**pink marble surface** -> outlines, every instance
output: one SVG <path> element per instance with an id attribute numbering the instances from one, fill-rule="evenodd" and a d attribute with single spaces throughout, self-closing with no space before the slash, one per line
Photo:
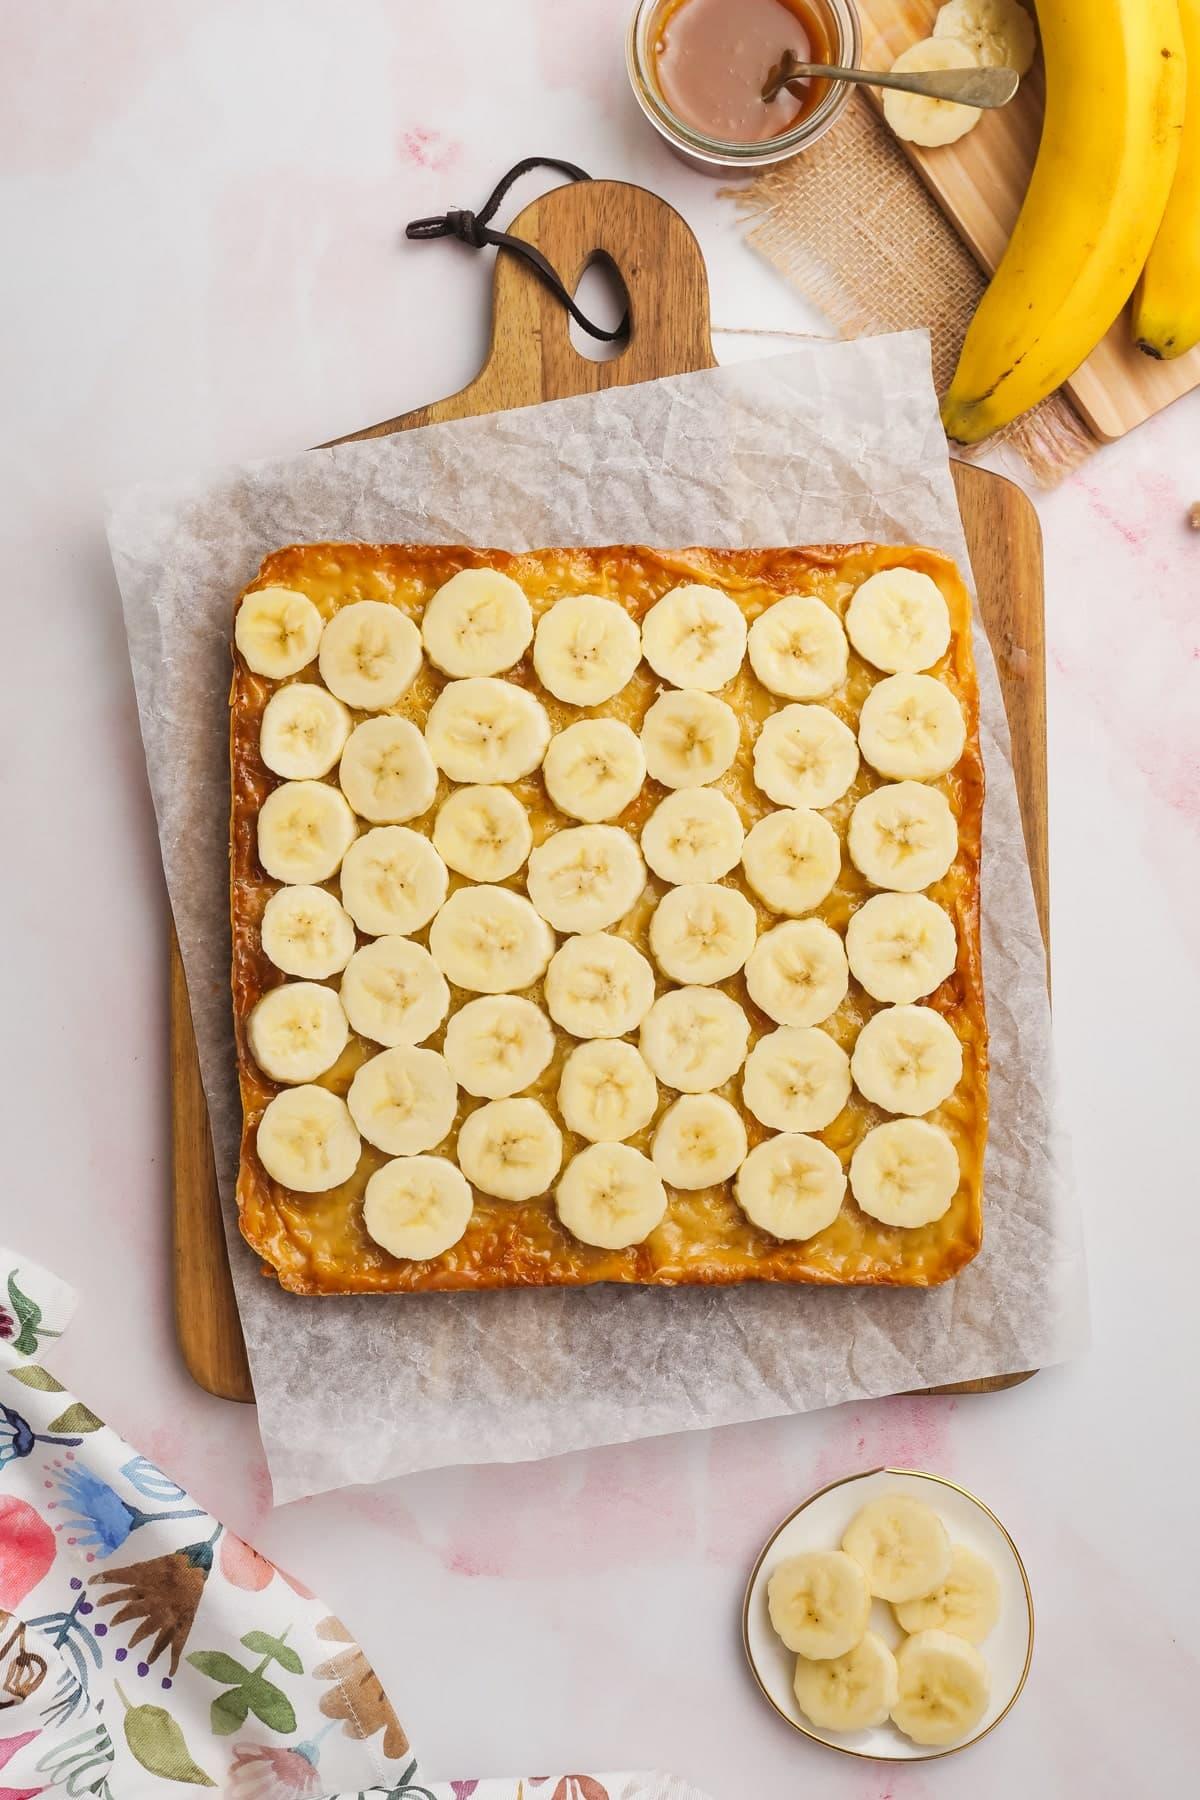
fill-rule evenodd
<path id="1" fill-rule="evenodd" d="M 253 1413 L 209 1399 L 189 1382 L 174 1348 L 169 1297 L 163 892 L 120 619 L 100 523 L 104 490 L 146 475 L 294 448 L 455 389 L 479 363 L 489 268 L 458 247 L 401 247 L 407 217 L 480 200 L 509 161 L 543 149 L 659 189 L 696 228 L 708 258 L 718 326 L 805 331 L 820 324 L 741 244 L 732 208 L 657 145 L 627 99 L 619 48 L 626 0 L 420 6 L 395 0 L 8 1 L 0 10 L 0 342 L 3 346 L 4 760 L 6 1015 L 1 1093 L 8 1166 L 0 1230 L 78 1285 L 86 1298 L 56 1363 L 66 1381 L 230 1523 L 340 1606 L 393 1689 L 429 1770 L 442 1774 L 524 1766 L 673 1766 L 726 1800 L 783 1800 L 805 1782 L 840 1800 L 915 1800 L 970 1791 L 976 1799 L 1187 1792 L 1200 1638 L 1196 1559 L 1185 1557 L 1196 1496 L 1194 1022 L 1200 1000 L 1200 541 L 1183 516 L 1200 494 L 1200 396 L 1182 402 L 1039 503 L 1048 545 L 1055 991 L 1064 1108 L 1089 1230 L 1096 1346 L 1087 1358 L 1006 1395 L 967 1400 L 904 1399 L 513 1468 L 449 1471 L 273 1511 Z M 775 1521 L 821 1479 L 888 1460 L 941 1470 L 983 1495 L 1024 1549 L 1038 1606 L 1038 1654 L 1022 1706 L 969 1760 L 891 1772 L 835 1759 L 794 1737 L 765 1708 L 742 1669 L 736 1624 L 748 1564 Z M 722 333 L 722 357 L 776 346 Z"/>

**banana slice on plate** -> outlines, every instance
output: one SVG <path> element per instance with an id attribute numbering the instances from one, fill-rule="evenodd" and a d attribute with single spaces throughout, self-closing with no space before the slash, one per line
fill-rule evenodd
<path id="1" fill-rule="evenodd" d="M 358 830 L 353 813 L 339 789 L 317 780 L 286 782 L 271 792 L 260 806 L 257 824 L 257 846 L 260 865 L 269 876 L 287 885 L 316 885 L 334 876 Z"/>
<path id="2" fill-rule="evenodd" d="M 929 1113 L 946 1100 L 961 1080 L 963 1068 L 962 1044 L 948 1022 L 929 1006 L 906 1005 L 885 1007 L 870 1019 L 858 1035 L 850 1062 L 855 1085 L 868 1100 L 890 1113 L 917 1116 Z"/>
<path id="3" fill-rule="evenodd" d="M 738 1111 L 727 1100 L 713 1093 L 683 1094 L 665 1111 L 656 1128 L 651 1149 L 652 1162 L 665 1183 L 681 1191 L 699 1191 L 723 1182 L 732 1177 L 746 1157 L 748 1145 L 745 1125 Z"/>
<path id="4" fill-rule="evenodd" d="M 755 944 L 758 917 L 752 904 L 737 889 L 716 883 L 699 883 L 671 888 L 661 900 L 650 919 L 649 936 L 650 950 L 662 973 L 681 984 L 710 985 L 726 979 L 743 967 Z"/>
<path id="5" fill-rule="evenodd" d="M 575 1156 L 559 1180 L 555 1193 L 555 1205 L 561 1223 L 577 1240 L 601 1248 L 615 1250 L 642 1243 L 664 1218 L 668 1197 L 654 1165 L 641 1153 L 625 1143 L 595 1143 Z"/>
<path id="6" fill-rule="evenodd" d="M 956 142 L 978 123 L 982 113 L 977 108 L 929 96 L 884 89 L 882 96 L 884 116 L 897 137 L 925 148 L 939 147 Z M 978 59 L 970 45 L 956 38 L 937 36 L 919 41 L 901 53 L 892 64 L 894 74 L 978 67 Z"/>
<path id="7" fill-rule="evenodd" d="M 458 888 L 445 902 L 430 927 L 429 948 L 434 961 L 448 981 L 470 991 L 494 995 L 526 988 L 541 978 L 554 952 L 555 940 L 551 930 L 526 897 L 500 886 L 481 885 Z"/>
<path id="8" fill-rule="evenodd" d="M 591 826 L 605 819 L 615 819 L 638 795 L 646 778 L 646 759 L 635 734 L 618 719 L 580 719 L 552 739 L 541 768 L 548 795 L 560 811 Z"/>
<path id="9" fill-rule="evenodd" d="M 937 584 L 926 574 L 900 567 L 876 572 L 857 589 L 847 609 L 845 623 L 851 644 L 862 658 L 885 673 L 914 673 L 927 670 L 942 659 L 950 643 L 951 633 L 950 611 Z"/>
<path id="10" fill-rule="evenodd" d="M 792 704 L 767 718 L 754 745 L 754 780 L 762 792 L 779 806 L 821 809 L 832 805 L 846 793 L 859 771 L 859 751 L 853 732 L 828 708 L 810 704 Z"/>
<path id="11" fill-rule="evenodd" d="M 824 817 L 811 809 L 795 808 L 770 812 L 752 827 L 743 846 L 742 866 L 749 885 L 768 908 L 779 914 L 798 915 L 809 912 L 824 900 L 837 881 L 841 865 L 841 845 L 836 831 Z"/>
<path id="12" fill-rule="evenodd" d="M 282 679 L 297 673 L 311 662 L 317 654 L 323 627 L 321 617 L 313 603 L 301 592 L 271 585 L 246 595 L 237 611 L 234 632 L 236 646 L 250 670 L 271 679 Z"/>
<path id="13" fill-rule="evenodd" d="M 351 1026 L 360 1036 L 388 1047 L 421 1043 L 442 1023 L 449 1009 L 450 995 L 446 981 L 428 951 L 408 938 L 393 935 L 379 938 L 360 948 L 351 958 L 342 977 L 340 997 Z"/>
<path id="14" fill-rule="evenodd" d="M 641 739 L 647 773 L 662 785 L 675 789 L 691 789 L 719 779 L 732 765 L 739 746 L 740 732 L 737 716 L 729 705 L 712 695 L 691 690 L 677 690 L 665 692 L 649 707 L 642 722 Z"/>
<path id="15" fill-rule="evenodd" d="M 361 932 L 375 936 L 410 934 L 426 925 L 446 899 L 449 878 L 445 863 L 427 838 L 405 826 L 391 825 L 373 828 L 359 836 L 346 853 L 340 873 L 341 901 Z"/>
<path id="16" fill-rule="evenodd" d="M 461 569 L 439 588 L 426 605 L 422 625 L 422 636 L 426 652 L 436 667 L 452 677 L 464 678 L 496 676 L 516 665 L 533 638 L 533 619 L 528 599 L 517 582 L 500 571 L 486 568 Z"/>
<path id="17" fill-rule="evenodd" d="M 855 1201 L 864 1212 L 888 1225 L 904 1228 L 920 1227 L 942 1217 L 949 1208 L 959 1185 L 960 1169 L 957 1151 L 949 1135 L 940 1127 L 918 1118 L 900 1118 L 872 1128 L 858 1144 L 850 1163 L 850 1182 Z"/>
<path id="18" fill-rule="evenodd" d="M 512 995 L 487 996 L 468 1002 L 453 1015 L 447 1025 L 442 1054 L 455 1080 L 470 1095 L 490 1099 L 507 1098 L 532 1084 L 553 1059 L 556 1041 L 552 1027 L 542 1011 L 528 999 Z"/>
<path id="19" fill-rule="evenodd" d="M 743 1097 L 747 1107 L 761 1123 L 782 1132 L 809 1133 L 824 1130 L 839 1116 L 851 1094 L 850 1060 L 840 1046 L 825 1033 L 815 1028 L 782 1027 L 757 1040 L 747 1059 L 743 1074 Z"/>
<path id="20" fill-rule="evenodd" d="M 528 858 L 532 844 L 532 832 L 527 812 L 515 795 L 502 786 L 475 785 L 455 790 L 440 807 L 433 825 L 432 844 L 448 866 L 471 880 L 486 883 L 500 883 L 518 871 Z"/>
<path id="21" fill-rule="evenodd" d="M 778 601 L 757 617 L 749 631 L 748 653 L 755 676 L 771 693 L 792 700 L 817 700 L 829 696 L 845 682 L 848 665 L 848 646 L 842 625 L 833 609 L 813 595 L 792 595 Z"/>
<path id="22" fill-rule="evenodd" d="M 715 882 L 739 863 L 745 834 L 741 819 L 730 799 L 710 787 L 701 787 L 677 791 L 667 795 L 646 821 L 641 834 L 642 852 L 651 869 L 662 879 L 676 885 Z"/>
<path id="23" fill-rule="evenodd" d="M 602 1039 L 579 1044 L 569 1055 L 563 1067 L 558 1093 L 559 1110 L 568 1129 L 593 1142 L 615 1142 L 629 1138 L 649 1124 L 658 1104 L 658 1087 L 653 1075 L 636 1047 L 620 1039 Z"/>
<path id="24" fill-rule="evenodd" d="M 526 881 L 528 895 L 542 917 L 557 931 L 588 934 L 600 931 L 615 923 L 633 908 L 645 888 L 646 872 L 642 857 L 630 836 L 620 828 L 602 824 L 568 828 L 555 832 L 530 855 Z"/>
<path id="25" fill-rule="evenodd" d="M 898 1697 L 890 1715 L 898 1728 L 916 1743 L 929 1746 L 949 1745 L 968 1735 L 983 1718 L 990 1700 L 989 1667 L 979 1651 L 964 1639 L 943 1631 L 926 1630 L 909 1637 L 897 1651 Z"/>
<path id="26" fill-rule="evenodd" d="M 425 1261 L 439 1256 L 463 1238 L 474 1210 L 470 1185 L 458 1169 L 445 1158 L 423 1154 L 387 1162 L 370 1177 L 364 1193 L 363 1222 L 370 1237 L 390 1254 L 403 1259 Z"/>
<path id="27" fill-rule="evenodd" d="M 630 680 L 641 659 L 641 639 L 637 623 L 616 601 L 595 595 L 584 594 L 560 598 L 541 616 L 536 629 L 533 654 L 534 668 L 543 687 L 560 701 L 582 707 L 595 707 L 614 697 Z"/>
<path id="28" fill-rule="evenodd" d="M 563 1142 L 560 1130 L 541 1103 L 531 1098 L 509 1098 L 488 1102 L 470 1114 L 460 1128 L 457 1141 L 457 1163 L 468 1180 L 483 1193 L 511 1202 L 523 1202 L 548 1192 L 562 1164 Z"/>
<path id="29" fill-rule="evenodd" d="M 642 625 L 643 654 L 656 674 L 677 688 L 714 691 L 730 683 L 739 671 L 746 648 L 747 628 L 741 609 L 719 589 L 688 582 L 669 591 L 647 612 Z"/>
<path id="30" fill-rule="evenodd" d="M 1036 48 L 1036 29 L 1032 17 L 1019 0 L 948 0 L 938 12 L 933 29 L 934 38 L 950 37 L 966 45 L 979 65 L 1012 68 L 1023 77 L 1032 65 Z"/>
<path id="31" fill-rule="evenodd" d="M 287 982 L 264 993 L 246 1020 L 247 1043 L 257 1065 L 270 1079 L 283 1083 L 310 1083 L 330 1069 L 342 1054 L 349 1037 L 349 1024 L 337 994 L 329 987 L 309 981 Z"/>
<path id="32" fill-rule="evenodd" d="M 773 1628 L 787 1649 L 806 1658 L 825 1660 L 843 1656 L 863 1639 L 870 1613 L 870 1595 L 863 1569 L 852 1557 L 839 1550 L 813 1549 L 802 1552 L 780 1563 L 772 1572 L 767 1585 L 768 1614 Z"/>
<path id="33" fill-rule="evenodd" d="M 420 635 L 414 623 L 394 605 L 378 601 L 361 601 L 342 608 L 329 622 L 322 637 L 319 661 L 320 676 L 330 692 L 349 706 L 365 711 L 381 711 L 395 704 L 417 678 L 422 660 Z"/>
<path id="34" fill-rule="evenodd" d="M 868 882 L 879 888 L 912 893 L 932 886 L 946 874 L 958 852 L 957 822 L 944 793 L 916 782 L 906 781 L 882 786 L 860 799 L 852 812 L 847 839 L 851 860 Z"/>
<path id="35" fill-rule="evenodd" d="M 818 1025 L 834 1013 L 846 996 L 849 983 L 846 954 L 838 933 L 819 919 L 790 920 L 767 931 L 758 940 L 746 966 L 747 991 L 752 1001 L 780 1025 L 801 1027 Z"/>
<path id="36" fill-rule="evenodd" d="M 316 683 L 290 682 L 273 693 L 263 712 L 260 729 L 260 755 L 268 770 L 287 779 L 313 779 L 326 775 L 338 761 L 351 728 L 351 716 L 339 700 Z"/>
<path id="37" fill-rule="evenodd" d="M 862 706 L 859 722 L 859 744 L 864 759 L 881 774 L 896 780 L 930 780 L 949 772 L 961 758 L 965 744 L 966 730 L 960 703 L 943 682 L 924 674 L 896 674 L 877 683 Z"/>
<path id="38" fill-rule="evenodd" d="M 641 1053 L 661 1083 L 681 1093 L 702 1093 L 722 1086 L 734 1076 L 745 1060 L 749 1037 L 749 1023 L 741 1006 L 720 990 L 702 985 L 672 989 L 656 1000 L 642 1022 L 639 1044 Z"/>
<path id="39" fill-rule="evenodd" d="M 944 909 L 921 894 L 881 893 L 867 900 L 851 917 L 846 931 L 846 952 L 852 974 L 874 999 L 895 1004 L 909 1004 L 932 993 L 953 973 L 957 962 L 957 935 L 953 921 Z"/>
<path id="40" fill-rule="evenodd" d="M 783 1241 L 806 1241 L 833 1223 L 840 1211 L 847 1180 L 838 1157 L 819 1140 L 803 1134 L 787 1133 L 766 1139 L 752 1150 L 738 1172 L 735 1185 L 735 1199 L 754 1225 Z"/>
<path id="41" fill-rule="evenodd" d="M 1001 1601 L 1000 1585 L 995 1569 L 985 1557 L 964 1545 L 957 1544 L 952 1547 L 950 1569 L 943 1582 L 928 1594 L 893 1606 L 897 1621 L 905 1632 L 912 1634 L 928 1630 L 944 1631 L 978 1645 L 989 1635 L 999 1616 Z"/>
<path id="42" fill-rule="evenodd" d="M 516 782 L 539 767 L 550 739 L 550 722 L 541 701 L 522 687 L 495 678 L 479 677 L 449 682 L 431 706 L 425 727 L 425 740 L 433 760 L 451 781 L 464 784 Z"/>
<path id="43" fill-rule="evenodd" d="M 915 1599 L 939 1587 L 949 1575 L 952 1556 L 950 1539 L 942 1520 L 929 1506 L 907 1494 L 895 1492 L 868 1501 L 851 1520 L 842 1537 L 842 1550 L 862 1568 L 870 1594 L 896 1604 Z"/>
<path id="44" fill-rule="evenodd" d="M 347 1096 L 347 1106 L 361 1136 L 390 1156 L 409 1156 L 431 1150 L 450 1133 L 458 1107 L 458 1088 L 444 1058 L 435 1051 L 400 1045 L 384 1051 L 362 1064 L 355 1074 Z"/>
<path id="45" fill-rule="evenodd" d="M 310 980 L 320 980 L 343 970 L 357 945 L 353 921 L 337 899 L 324 888 L 307 885 L 280 888 L 266 903 L 260 926 L 262 949 L 274 966 L 287 974 Z"/>
<path id="46" fill-rule="evenodd" d="M 900 1693 L 896 1658 L 880 1636 L 867 1630 L 856 1646 L 838 1658 L 814 1660 L 798 1656 L 792 1685 L 799 1707 L 814 1726 L 826 1731 L 851 1732 L 880 1726 L 887 1721 Z"/>
<path id="47" fill-rule="evenodd" d="M 338 777 L 343 793 L 357 815 L 373 824 L 403 823 L 426 812 L 433 802 L 437 788 L 437 771 L 421 733 L 411 721 L 391 716 L 380 716 L 363 721 L 352 731 L 342 753 Z"/>
<path id="48" fill-rule="evenodd" d="M 654 1001 L 654 974 L 646 958 L 626 939 L 607 933 L 589 933 L 569 938 L 554 955 L 546 972 L 544 991 L 546 1005 L 551 1017 L 564 1031 L 583 1039 L 622 1037 L 642 1024 Z"/>
<path id="49" fill-rule="evenodd" d="M 282 1186 L 300 1193 L 323 1193 L 341 1185 L 352 1177 L 361 1155 L 361 1141 L 345 1102 L 322 1086 L 306 1085 L 287 1089 L 269 1101 L 256 1130 L 256 1151 L 267 1174 Z"/>

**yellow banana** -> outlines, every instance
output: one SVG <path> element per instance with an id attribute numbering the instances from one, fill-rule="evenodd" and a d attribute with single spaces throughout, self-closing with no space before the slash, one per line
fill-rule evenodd
<path id="1" fill-rule="evenodd" d="M 1133 321 L 1134 340 L 1150 355 L 1165 359 L 1176 358 L 1200 343 L 1200 0 L 1178 0 L 1187 60 L 1187 103 L 1179 164 L 1162 223 L 1153 245 L 1135 298 Z"/>
<path id="2" fill-rule="evenodd" d="M 967 443 L 979 441 L 1041 400 L 1071 375 L 1109 329 L 1132 292 L 1162 219 L 1179 155 L 1185 104 L 1185 61 L 1178 0 L 1037 0 L 1046 67 L 1047 107 L 1041 142 L 1031 182 L 1008 248 L 974 317 L 942 410 L 948 436 Z"/>

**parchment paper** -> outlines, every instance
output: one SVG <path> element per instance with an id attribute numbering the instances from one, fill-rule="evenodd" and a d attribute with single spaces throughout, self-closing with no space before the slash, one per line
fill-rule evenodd
<path id="1" fill-rule="evenodd" d="M 987 1153 L 984 1251 L 955 1282 L 928 1292 L 781 1288 L 539 1291 L 307 1300 L 282 1293 L 238 1237 L 232 1211 L 239 1122 L 228 992 L 227 855 L 227 699 L 232 601 L 268 552 L 291 542 L 325 540 L 464 542 L 505 548 L 621 542 L 732 547 L 867 539 L 935 545 L 968 566 L 923 333 L 907 333 L 848 344 L 812 342 L 785 356 L 241 467 L 191 483 L 138 487 L 114 502 L 108 530 L 121 592 L 168 887 L 184 958 L 225 1206 L 233 1270 L 277 1501 L 444 1464 L 537 1458 L 579 1447 L 802 1410 L 916 1387 L 1034 1368 L 1071 1354 L 1086 1341 L 1085 1285 L 1076 1214 L 1054 1137 L 1051 1046 L 1043 958 L 1011 770 L 1007 728 L 993 657 L 976 629 L 988 793 L 984 837 L 984 956 L 991 1035 L 991 1133 Z"/>

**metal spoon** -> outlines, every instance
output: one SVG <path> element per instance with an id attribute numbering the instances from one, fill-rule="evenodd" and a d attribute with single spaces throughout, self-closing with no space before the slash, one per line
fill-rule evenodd
<path id="1" fill-rule="evenodd" d="M 799 79 L 819 77 L 894 89 L 980 108 L 993 108 L 1007 103 L 1017 91 L 1019 76 L 1014 69 L 999 67 L 982 67 L 895 74 L 850 67 L 799 62 L 790 52 L 785 51 L 779 62 L 770 72 L 762 91 L 762 99 L 767 103 Z"/>

